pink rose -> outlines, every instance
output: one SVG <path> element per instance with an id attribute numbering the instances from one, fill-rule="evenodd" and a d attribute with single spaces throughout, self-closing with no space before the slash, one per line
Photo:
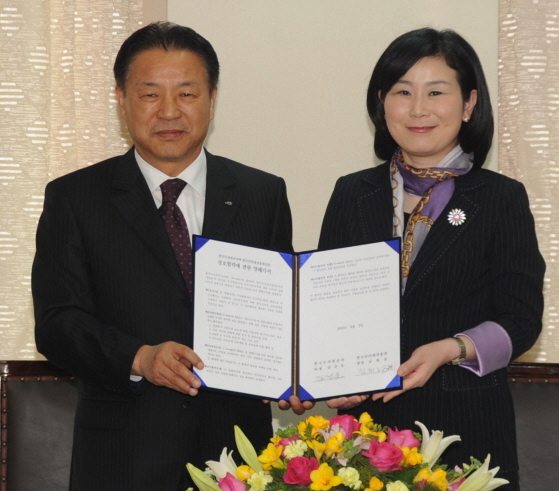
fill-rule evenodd
<path id="1" fill-rule="evenodd" d="M 379 472 L 386 472 L 390 471 L 401 470 L 400 463 L 404 457 L 402 450 L 395 446 L 387 442 L 380 443 L 375 439 L 373 438 L 370 443 L 369 452 L 362 452 L 362 455 L 369 458 L 370 464 L 378 468 Z"/>
<path id="2" fill-rule="evenodd" d="M 401 431 L 389 429 L 388 430 L 388 443 L 402 447 L 417 448 L 420 443 L 411 430 L 403 430 Z"/>
<path id="3" fill-rule="evenodd" d="M 218 487 L 223 491 L 246 491 L 246 485 L 241 481 L 235 477 L 231 473 L 227 473 L 225 477 L 221 479 L 218 483 Z"/>
<path id="4" fill-rule="evenodd" d="M 291 485 L 308 486 L 312 483 L 310 476 L 311 472 L 319 468 L 319 464 L 316 458 L 299 457 L 295 457 L 288 462 L 286 472 L 283 477 L 284 482 Z"/>
<path id="5" fill-rule="evenodd" d="M 353 436 L 353 432 L 360 430 L 360 423 L 353 416 L 349 415 L 340 415 L 331 419 L 330 420 L 330 428 L 334 428 L 334 425 L 339 425 L 342 431 L 344 432 L 346 439 L 350 440 Z"/>

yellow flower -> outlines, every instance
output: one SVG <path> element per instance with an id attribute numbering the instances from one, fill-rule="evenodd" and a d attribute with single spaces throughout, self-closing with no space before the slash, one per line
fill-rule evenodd
<path id="1" fill-rule="evenodd" d="M 361 425 L 360 429 L 354 433 L 361 436 L 367 441 L 370 441 L 373 437 L 377 439 L 381 443 L 387 441 L 387 436 L 385 432 L 381 431 L 374 431 L 365 425 Z"/>
<path id="2" fill-rule="evenodd" d="M 317 430 L 324 429 L 328 428 L 329 424 L 329 420 L 321 416 L 309 416 L 311 417 L 307 418 L 307 423 L 311 425 L 313 428 Z"/>
<path id="3" fill-rule="evenodd" d="M 305 421 L 300 421 L 297 425 L 297 431 L 298 433 L 304 441 L 307 437 L 306 430 L 308 426 L 308 423 Z"/>
<path id="4" fill-rule="evenodd" d="M 446 491 L 448 487 L 447 474 L 443 469 L 437 468 L 432 474 L 429 482 L 442 491 Z"/>
<path id="5" fill-rule="evenodd" d="M 277 435 L 270 439 L 270 442 L 276 445 L 282 440 L 282 437 Z"/>
<path id="6" fill-rule="evenodd" d="M 382 443 L 386 441 L 387 440 L 387 436 L 385 432 L 381 431 L 377 432 L 373 432 L 370 434 L 378 440 L 378 441 Z"/>
<path id="7" fill-rule="evenodd" d="M 326 448 L 326 443 L 322 443 L 317 440 L 309 440 L 305 443 L 307 443 L 308 447 L 312 449 L 314 453 L 315 458 L 320 461 L 321 458 Z"/>
<path id="8" fill-rule="evenodd" d="M 356 430 L 356 434 L 361 436 L 363 437 L 367 436 L 371 436 L 373 435 L 373 431 L 369 429 L 366 425 L 361 424 L 360 428 L 357 432 Z"/>
<path id="9" fill-rule="evenodd" d="M 284 449 L 283 453 L 286 459 L 290 460 L 296 457 L 299 457 L 304 455 L 308 448 L 308 444 L 301 440 L 297 440 L 297 441 L 289 443 Z"/>
<path id="10" fill-rule="evenodd" d="M 261 454 L 258 459 L 262 464 L 263 470 L 270 470 L 272 467 L 277 468 L 283 468 L 283 463 L 280 458 L 283 450 L 283 446 L 276 447 L 273 443 L 269 443 L 267 447 Z"/>
<path id="11" fill-rule="evenodd" d="M 333 487 L 337 486 L 341 484 L 343 480 L 340 476 L 335 476 L 333 469 L 326 463 L 322 463 L 318 469 L 311 472 L 310 477 L 312 481 L 310 488 L 314 491 L 328 491 Z"/>
<path id="12" fill-rule="evenodd" d="M 419 453 L 417 448 L 410 449 L 409 447 L 398 447 L 403 451 L 404 455 L 403 464 L 401 465 L 408 466 L 414 466 L 422 463 L 424 457 Z"/>
<path id="13" fill-rule="evenodd" d="M 413 481 L 414 483 L 416 482 L 420 482 L 424 480 L 427 481 L 431 474 L 431 470 L 428 468 L 422 468 L 416 475 Z"/>
<path id="14" fill-rule="evenodd" d="M 372 478 L 371 478 L 369 482 L 369 486 L 363 491 L 379 491 L 383 489 L 384 485 L 376 476 Z"/>
<path id="15" fill-rule="evenodd" d="M 371 416 L 367 412 L 363 412 L 360 416 L 358 422 L 362 425 L 366 425 L 366 426 L 373 423 L 373 420 Z"/>
<path id="16" fill-rule="evenodd" d="M 422 468 L 418 473 L 412 482 L 418 482 L 425 481 L 428 483 L 433 485 L 442 491 L 446 491 L 448 488 L 448 482 L 446 478 L 447 474 L 443 469 L 439 468 L 432 472 L 429 468 Z"/>
<path id="17" fill-rule="evenodd" d="M 249 479 L 251 475 L 255 473 L 254 469 L 247 465 L 240 465 L 242 466 L 238 466 L 236 471 L 236 475 L 238 479 L 244 482 L 248 480 Z"/>
<path id="18" fill-rule="evenodd" d="M 323 430 L 328 428 L 329 424 L 329 420 L 324 418 L 321 416 L 311 416 L 304 421 L 301 421 L 297 426 L 298 432 L 304 440 L 306 437 L 309 426 L 311 429 L 311 436 L 313 437 L 317 434 L 319 430 Z"/>
<path id="19" fill-rule="evenodd" d="M 338 453 L 342 451 L 342 445 L 345 440 L 344 436 L 340 431 L 333 436 L 329 438 L 326 443 L 325 454 L 329 459 L 334 453 Z"/>
<path id="20" fill-rule="evenodd" d="M 343 485 L 351 488 L 357 490 L 361 489 L 361 482 L 359 472 L 355 468 L 351 467 L 343 467 L 338 471 L 338 475 L 343 479 Z"/>
<path id="21" fill-rule="evenodd" d="M 267 485 L 273 481 L 273 477 L 263 471 L 261 471 L 252 475 L 247 482 L 251 487 L 249 488 L 253 491 L 264 491 Z"/>
<path id="22" fill-rule="evenodd" d="M 386 491 L 409 491 L 409 489 L 403 482 L 398 480 L 392 483 L 387 484 Z"/>
<path id="23" fill-rule="evenodd" d="M 373 420 L 367 412 L 363 412 L 359 418 L 360 428 L 359 430 L 355 432 L 358 435 L 365 437 L 365 440 L 369 441 L 371 437 L 375 437 L 379 442 L 384 442 L 387 438 L 385 433 L 381 431 L 374 431 L 380 429 L 380 425 L 375 425 Z"/>

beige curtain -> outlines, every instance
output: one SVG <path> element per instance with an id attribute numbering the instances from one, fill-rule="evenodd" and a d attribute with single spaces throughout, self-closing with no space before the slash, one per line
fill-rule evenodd
<path id="1" fill-rule="evenodd" d="M 32 308 L 30 292 L 30 267 L 34 252 L 34 236 L 43 201 L 43 191 L 46 183 L 55 177 L 124 151 L 128 146 L 122 135 L 113 92 L 112 62 L 122 41 L 141 24 L 143 1 L 137 0 L 0 0 L 0 262 L 0 359 L 32 359 L 38 357 L 34 347 Z"/>
<path id="2" fill-rule="evenodd" d="M 559 204 L 559 42 L 559 0 L 500 0 L 499 67 L 499 164 L 500 172 L 522 181 L 527 187 L 536 224 L 541 250 L 547 262 L 545 286 L 546 308 L 544 318 L 544 329 L 535 347 L 522 357 L 520 361 L 559 363 L 559 326 L 558 322 L 559 286 L 559 271 L 557 261 L 557 254 L 559 246 L 559 216 L 556 208 Z"/>

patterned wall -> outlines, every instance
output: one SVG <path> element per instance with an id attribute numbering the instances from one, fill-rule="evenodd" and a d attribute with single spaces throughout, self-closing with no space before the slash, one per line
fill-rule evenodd
<path id="1" fill-rule="evenodd" d="M 559 270 L 557 260 L 559 244 L 559 218 L 555 207 L 559 205 L 559 82 L 559 0 L 500 0 L 499 69 L 499 164 L 500 172 L 522 181 L 527 187 L 536 224 L 540 246 L 547 263 L 545 286 L 546 307 L 543 332 L 534 348 L 519 360 L 549 363 L 559 363 Z"/>
<path id="2" fill-rule="evenodd" d="M 33 359 L 39 357 L 34 348 L 32 309 L 30 293 L 30 267 L 34 252 L 34 235 L 43 200 L 43 191 L 46 183 L 56 177 L 123 151 L 128 145 L 122 135 L 111 82 L 114 57 L 123 40 L 141 24 L 142 0 L 0 0 L 0 288 L 0 359 Z"/>

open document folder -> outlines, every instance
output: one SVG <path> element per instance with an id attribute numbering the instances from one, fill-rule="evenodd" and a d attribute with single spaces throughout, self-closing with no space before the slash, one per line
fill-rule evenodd
<path id="1" fill-rule="evenodd" d="M 205 369 L 195 371 L 203 387 L 239 393 L 273 400 L 286 399 L 294 393 L 302 400 L 328 399 L 344 395 L 399 389 L 402 383 L 396 372 L 400 364 L 400 239 L 328 250 L 299 253 L 284 253 L 195 236 L 194 338 L 193 349 L 205 363 Z"/>

